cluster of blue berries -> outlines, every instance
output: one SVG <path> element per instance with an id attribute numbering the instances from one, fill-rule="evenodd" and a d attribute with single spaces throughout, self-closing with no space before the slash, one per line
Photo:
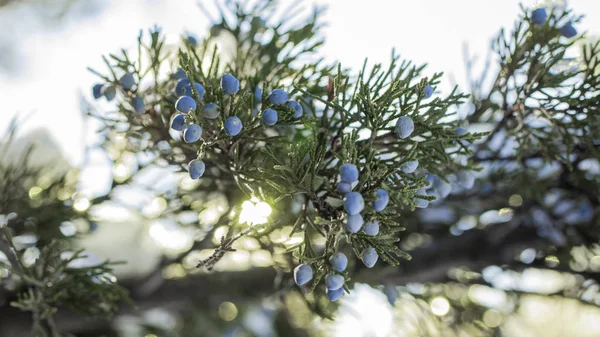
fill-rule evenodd
<path id="1" fill-rule="evenodd" d="M 538 8 L 533 10 L 531 14 L 531 21 L 533 24 L 540 25 L 544 24 L 546 21 L 548 16 L 545 8 Z M 572 22 L 568 22 L 560 28 L 561 35 L 567 38 L 574 38 L 577 34 L 577 30 L 573 26 Z"/>
<path id="2" fill-rule="evenodd" d="M 329 263 L 335 272 L 329 274 L 325 277 L 326 295 L 330 301 L 336 301 L 344 295 L 344 291 L 343 286 L 345 282 L 344 276 L 338 273 L 344 272 L 347 267 L 348 261 L 346 255 L 340 252 L 337 252 L 329 258 Z M 313 271 L 310 265 L 304 264 L 300 264 L 294 270 L 294 279 L 297 285 L 302 285 L 306 284 L 313 278 Z"/>
<path id="3" fill-rule="evenodd" d="M 288 100 L 289 98 L 287 92 L 281 89 L 274 89 L 270 94 L 268 98 L 271 105 L 276 106 L 282 106 L 284 105 L 293 110 L 293 118 L 298 118 L 302 117 L 303 113 L 303 109 L 300 103 L 294 100 Z M 279 118 L 278 113 L 274 108 L 268 108 L 262 111 L 262 120 L 264 125 L 268 126 L 272 126 L 276 124 Z M 255 101 L 259 103 L 262 98 L 262 90 L 257 86 L 255 93 Z"/>
<path id="4" fill-rule="evenodd" d="M 92 88 L 92 94 L 95 99 L 100 99 L 101 97 L 105 97 L 107 101 L 111 101 L 115 98 L 116 94 L 116 89 L 114 85 L 95 84 Z M 131 92 L 135 85 L 135 81 L 134 77 L 132 73 L 128 72 L 120 78 L 119 83 L 122 89 L 127 92 Z M 145 103 L 143 99 L 140 95 L 134 95 L 131 100 L 130 103 L 135 112 L 139 114 L 143 113 L 146 109 Z"/>

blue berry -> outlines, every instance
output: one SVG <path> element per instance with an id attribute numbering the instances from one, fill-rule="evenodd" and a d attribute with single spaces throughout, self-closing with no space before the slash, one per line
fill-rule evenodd
<path id="1" fill-rule="evenodd" d="M 336 290 L 342 288 L 343 285 L 345 280 L 343 276 L 338 274 L 331 274 L 327 275 L 325 280 L 326 282 L 326 286 L 328 290 Z"/>
<path id="2" fill-rule="evenodd" d="M 197 141 L 201 138 L 202 134 L 202 129 L 199 125 L 195 124 L 193 124 L 186 128 L 183 134 L 184 141 L 188 143 L 193 143 Z"/>
<path id="3" fill-rule="evenodd" d="M 470 171 L 462 171 L 458 173 L 458 177 L 460 182 L 460 185 L 467 189 L 471 189 L 474 186 L 475 178 L 474 174 Z"/>
<path id="4" fill-rule="evenodd" d="M 468 133 L 467 129 L 463 127 L 457 127 L 455 130 L 455 134 L 458 136 L 462 136 Z"/>
<path id="5" fill-rule="evenodd" d="M 561 35 L 567 38 L 571 38 L 577 35 L 577 31 L 570 22 L 566 24 L 559 30 L 561 31 Z"/>
<path id="6" fill-rule="evenodd" d="M 357 192 L 350 192 L 346 194 L 344 201 L 344 208 L 346 212 L 350 215 L 355 215 L 360 213 L 364 208 L 364 200 L 361 194 Z"/>
<path id="7" fill-rule="evenodd" d="M 382 211 L 386 207 L 389 202 L 389 195 L 387 191 L 383 189 L 377 189 L 375 193 L 375 199 L 373 202 L 373 207 L 376 212 L 378 212 Z"/>
<path id="8" fill-rule="evenodd" d="M 204 174 L 205 170 L 205 165 L 202 160 L 193 159 L 188 165 L 188 169 L 189 175 L 191 179 L 197 179 L 201 177 Z"/>
<path id="9" fill-rule="evenodd" d="M 311 280 L 313 276 L 313 271 L 312 269 L 309 265 L 303 264 L 297 266 L 294 270 L 294 279 L 297 285 L 303 285 L 307 283 Z"/>
<path id="10" fill-rule="evenodd" d="M 241 132 L 243 125 L 241 121 L 238 117 L 234 116 L 231 116 L 225 121 L 224 128 L 227 135 L 231 136 L 235 136 L 239 134 Z"/>
<path id="11" fill-rule="evenodd" d="M 264 124 L 268 126 L 273 126 L 271 125 L 277 124 L 276 123 L 278 119 L 278 115 L 277 111 L 269 108 L 265 110 L 264 110 L 262 114 L 262 119 Z"/>
<path id="12" fill-rule="evenodd" d="M 364 223 L 363 217 L 359 214 L 356 214 L 352 215 L 348 215 L 346 219 L 346 223 L 345 227 L 348 232 L 355 233 L 359 231 L 362 227 Z"/>
<path id="13" fill-rule="evenodd" d="M 239 89 L 240 84 L 239 80 L 232 75 L 230 74 L 224 74 L 221 79 L 221 87 L 225 94 L 229 95 L 233 95 L 237 93 Z"/>
<path id="14" fill-rule="evenodd" d="M 101 84 L 97 84 L 93 86 L 92 90 L 93 96 L 96 99 L 100 99 L 98 98 L 102 97 L 102 93 L 103 85 Z"/>
<path id="15" fill-rule="evenodd" d="M 175 106 L 177 111 L 188 114 L 191 111 L 195 111 L 196 109 L 196 103 L 194 99 L 188 96 L 181 96 L 176 102 Z"/>
<path id="16" fill-rule="evenodd" d="M 183 131 L 185 128 L 185 115 L 183 114 L 178 114 L 174 116 L 171 122 L 171 128 L 174 130 L 179 131 Z"/>
<path id="17" fill-rule="evenodd" d="M 205 105 L 204 105 L 201 110 L 205 118 L 210 119 L 214 119 L 218 118 L 220 114 L 220 110 L 219 106 L 215 103 L 209 103 Z"/>
<path id="18" fill-rule="evenodd" d="M 426 99 L 431 97 L 433 93 L 433 87 L 429 85 L 426 85 L 423 90 L 425 95 L 424 98 L 426 98 Z"/>
<path id="19" fill-rule="evenodd" d="M 196 82 L 194 82 L 195 91 L 198 93 L 198 99 L 199 101 L 203 100 L 203 99 L 205 92 L 205 88 L 200 84 Z M 192 89 L 190 84 L 187 84 L 184 88 L 184 95 L 187 96 L 193 97 Z"/>
<path id="20" fill-rule="evenodd" d="M 343 287 L 335 290 L 332 290 L 326 289 L 326 293 L 329 300 L 332 301 L 336 301 L 340 299 L 344 294 L 344 290 Z"/>
<path id="21" fill-rule="evenodd" d="M 379 232 L 379 225 L 376 219 L 366 223 L 364 229 L 365 234 L 373 236 L 376 236 Z"/>
<path id="22" fill-rule="evenodd" d="M 345 182 L 350 183 L 357 181 L 359 177 L 359 173 L 358 169 L 356 165 L 347 163 L 340 166 L 339 172 L 341 180 L 341 181 Z"/>
<path id="23" fill-rule="evenodd" d="M 115 98 L 116 94 L 116 90 L 114 86 L 107 86 L 109 87 L 105 87 L 104 90 L 103 94 L 107 100 L 108 101 L 110 101 Z"/>
<path id="24" fill-rule="evenodd" d="M 288 98 L 288 95 L 284 90 L 280 89 L 274 89 L 269 96 L 269 99 L 272 105 L 282 105 L 287 102 Z"/>
<path id="25" fill-rule="evenodd" d="M 545 9 L 543 8 L 538 8 L 534 10 L 533 10 L 531 14 L 531 19 L 532 23 L 539 25 L 543 24 L 546 20 L 547 18 L 547 14 Z"/>
<path id="26" fill-rule="evenodd" d="M 252 116 L 253 118 L 257 116 L 260 110 L 256 107 L 255 106 L 252 110 Z"/>
<path id="27" fill-rule="evenodd" d="M 352 189 L 352 187 L 350 183 L 344 182 L 338 182 L 337 187 L 336 185 L 336 190 L 341 193 L 347 193 L 351 191 Z"/>
<path id="28" fill-rule="evenodd" d="M 432 187 L 436 179 L 434 175 L 430 173 L 428 173 L 426 179 L 428 185 L 425 187 L 428 188 Z"/>
<path id="29" fill-rule="evenodd" d="M 362 260 L 363 262 L 367 268 L 372 268 L 376 263 L 379 257 L 376 251 L 373 247 L 369 247 L 365 249 L 364 249 L 361 254 Z"/>
<path id="30" fill-rule="evenodd" d="M 141 96 L 137 96 L 133 98 L 132 103 L 133 108 L 136 113 L 140 114 L 144 112 L 146 108 L 145 105 L 143 98 Z"/>
<path id="31" fill-rule="evenodd" d="M 135 84 L 134 78 L 132 73 L 127 73 L 121 77 L 120 82 L 121 85 L 124 90 L 130 90 Z"/>
<path id="32" fill-rule="evenodd" d="M 177 79 L 181 80 L 182 79 L 186 79 L 187 77 L 186 73 L 185 72 L 182 68 L 178 68 L 178 69 L 173 75 L 174 78 Z"/>
<path id="33" fill-rule="evenodd" d="M 395 128 L 395 133 L 402 139 L 404 139 L 410 136 L 414 130 L 414 124 L 411 118 L 407 116 L 401 116 L 397 121 Z"/>
<path id="34" fill-rule="evenodd" d="M 177 96 L 181 96 L 185 95 L 185 87 L 189 85 L 190 83 L 190 81 L 186 78 L 182 78 L 184 79 L 179 80 L 177 84 L 176 85 L 175 92 Z"/>
<path id="35" fill-rule="evenodd" d="M 452 189 L 452 185 L 440 179 L 439 179 L 435 181 L 434 187 L 437 195 L 441 198 L 446 198 L 450 193 Z"/>
<path id="36" fill-rule="evenodd" d="M 189 43 L 192 47 L 196 47 L 197 45 L 197 40 L 194 36 L 190 35 L 188 35 L 186 39 L 187 43 Z"/>
<path id="37" fill-rule="evenodd" d="M 416 198 L 414 198 L 413 201 L 415 203 L 415 207 L 420 208 L 427 208 L 429 204 L 429 201 L 424 199 Z"/>
<path id="38" fill-rule="evenodd" d="M 401 165 L 401 167 L 400 167 L 403 172 L 409 174 L 409 173 L 413 173 L 417 168 L 419 164 L 419 162 L 417 161 L 409 161 Z"/>
<path id="39" fill-rule="evenodd" d="M 340 252 L 336 252 L 335 254 L 330 257 L 329 262 L 335 271 L 341 272 L 345 270 L 347 266 L 348 260 L 345 254 L 344 254 Z"/>
<path id="40" fill-rule="evenodd" d="M 386 296 L 388 300 L 389 303 L 393 306 L 395 303 L 398 297 L 398 292 L 396 288 L 392 286 L 387 285 L 385 286 L 384 287 L 383 292 Z"/>
<path id="41" fill-rule="evenodd" d="M 288 107 L 293 109 L 294 111 L 293 118 L 297 118 L 295 119 L 302 117 L 303 113 L 303 109 L 301 105 L 296 101 L 289 101 L 287 104 Z"/>
<path id="42" fill-rule="evenodd" d="M 257 86 L 254 93 L 255 103 L 256 104 L 257 104 L 261 103 L 262 97 L 262 90 L 260 86 Z"/>

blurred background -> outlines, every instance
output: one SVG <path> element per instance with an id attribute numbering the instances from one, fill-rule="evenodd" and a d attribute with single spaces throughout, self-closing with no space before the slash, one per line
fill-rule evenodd
<path id="1" fill-rule="evenodd" d="M 126 175 L 126 158 L 115 168 L 106 152 L 90 147 L 98 141 L 93 130 L 98 127 L 81 112 L 90 110 L 91 86 L 99 79 L 86 68 L 103 69 L 102 54 L 135 48 L 139 30 L 159 25 L 174 49 L 182 36 L 191 35 L 201 40 L 214 23 L 208 17 L 218 15 L 212 1 L 124 0 L 0 0 L 0 127 L 4 130 L 14 115 L 27 116 L 19 132 L 19 140 L 12 151 L 15 157 L 31 140 L 39 143 L 34 160 L 63 168 L 82 167 L 78 190 L 84 195 L 100 195 L 106 191 L 113 176 Z M 486 266 L 481 275 L 489 285 L 465 285 L 460 282 L 435 284 L 420 283 L 419 276 L 407 283 L 400 277 L 398 283 L 403 284 L 393 307 L 384 291 L 360 284 L 342 300 L 336 321 L 317 319 L 302 306 L 301 296 L 289 297 L 291 327 L 303 330 L 296 335 L 360 337 L 411 336 L 471 336 L 488 335 L 507 336 L 600 336 L 600 298 L 598 286 L 590 287 L 577 300 L 553 296 L 582 283 L 580 275 L 528 268 L 520 272 L 506 271 L 494 265 Z M 318 0 L 313 3 L 329 7 L 323 19 L 329 24 L 324 33 L 326 43 L 319 53 L 328 60 L 339 60 L 345 68 L 360 69 L 366 56 L 372 62 L 388 62 L 392 48 L 404 58 L 429 65 L 429 71 L 444 71 L 449 79 L 437 89 L 447 93 L 455 83 L 468 90 L 464 53 L 480 59 L 473 73 L 482 72 L 490 47 L 490 40 L 501 27 L 511 27 L 519 12 L 519 0 L 437 0 L 419 1 L 397 0 Z M 163 254 L 175 254 L 189 250 L 194 239 L 205 234 L 182 228 L 174 229 L 168 222 L 147 222 L 148 215 L 162 208 L 161 199 L 126 192 L 124 197 L 141 209 L 144 217 L 123 207 L 109 207 L 94 234 L 82 240 L 81 245 L 100 259 L 126 260 L 130 263 L 117 267 L 117 277 L 125 279 L 152 276 Z M 211 298 L 210 311 L 194 316 L 199 325 L 216 324 L 227 332 L 222 336 L 278 336 L 275 300 L 257 300 L 240 307 L 233 298 Z M 147 310 L 120 315 L 113 323 L 121 336 L 178 336 L 188 318 L 169 312 L 169 292 L 145 306 Z M 272 265 L 274 258 L 251 237 L 239 242 L 240 251 L 230 255 L 217 265 L 217 271 L 234 271 Z M 587 16 L 580 28 L 593 36 L 600 34 L 600 1 L 571 0 L 568 5 Z M 580 252 L 587 257 L 586 268 L 600 273 L 600 252 Z M 213 195 L 214 207 L 203 215 L 207 223 L 218 215 L 224 201 Z M 181 263 L 163 268 L 161 276 L 176 278 L 184 272 Z M 429 237 L 416 235 L 405 241 L 406 250 L 422 245 Z M 192 264 L 207 253 L 195 250 L 182 264 Z M 458 328 L 450 323 L 482 316 L 476 323 Z M 524 263 L 535 258 L 535 250 L 524 249 L 520 257 Z M 79 224 L 71 223 L 62 228 L 63 234 L 77 231 Z M 456 279 L 470 279 L 470 273 L 456 269 Z M 474 227 L 467 217 L 458 228 L 464 231 Z M 86 198 L 81 198 L 74 208 L 87 209 Z M 272 240 L 287 240 L 283 229 Z M 524 1 L 525 6 L 534 7 L 536 2 Z M 147 287 L 152 288 L 152 279 L 148 277 Z M 100 110 L 104 102 L 94 102 Z"/>

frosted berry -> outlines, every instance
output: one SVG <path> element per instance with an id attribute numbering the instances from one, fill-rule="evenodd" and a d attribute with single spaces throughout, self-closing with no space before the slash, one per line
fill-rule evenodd
<path id="1" fill-rule="evenodd" d="M 134 78 L 132 73 L 127 73 L 123 75 L 120 80 L 120 84 L 124 90 L 130 90 L 135 84 Z"/>
<path id="2" fill-rule="evenodd" d="M 178 114 L 174 116 L 171 122 L 171 128 L 174 130 L 179 131 L 183 131 L 185 127 L 185 115 L 183 114 Z"/>
<path id="3" fill-rule="evenodd" d="M 184 79 L 179 80 L 176 85 L 175 92 L 177 96 L 181 96 L 185 95 L 185 87 L 189 85 L 190 83 L 190 81 L 186 78 L 182 78 Z"/>
<path id="4" fill-rule="evenodd" d="M 352 215 L 348 215 L 346 219 L 346 223 L 345 227 L 348 232 L 355 233 L 359 231 L 362 227 L 364 223 L 363 217 L 359 214 L 356 214 Z"/>
<path id="5" fill-rule="evenodd" d="M 436 194 L 441 198 L 445 198 L 449 195 L 452 190 L 452 185 L 440 179 L 439 179 L 435 181 L 434 187 Z"/>
<path id="6" fill-rule="evenodd" d="M 367 222 L 364 227 L 364 230 L 365 234 L 373 236 L 376 236 L 379 232 L 379 225 L 376 219 L 371 221 Z"/>
<path id="7" fill-rule="evenodd" d="M 342 181 L 348 183 L 352 183 L 358 180 L 359 174 L 358 167 L 357 169 L 356 165 L 347 163 L 340 166 L 339 172 L 341 180 Z"/>
<path id="8" fill-rule="evenodd" d="M 97 84 L 92 87 L 93 98 L 98 99 L 101 97 L 102 97 L 102 93 L 103 85 L 101 84 Z"/>
<path id="9" fill-rule="evenodd" d="M 566 24 L 559 30 L 561 31 L 561 35 L 567 38 L 571 38 L 577 35 L 577 31 L 570 22 Z"/>
<path id="10" fill-rule="evenodd" d="M 409 174 L 409 173 L 413 173 L 418 167 L 419 163 L 418 161 L 410 161 L 401 165 L 401 167 L 400 167 L 403 172 Z"/>
<path id="11" fill-rule="evenodd" d="M 382 211 L 386 207 L 389 202 L 389 195 L 387 191 L 383 189 L 377 189 L 375 193 L 375 199 L 373 202 L 373 207 L 376 212 L 378 212 Z"/>
<path id="12" fill-rule="evenodd" d="M 108 102 L 114 99 L 116 95 L 116 88 L 113 86 L 107 86 L 109 87 L 105 87 L 104 90 L 103 94 Z"/>
<path id="13" fill-rule="evenodd" d="M 415 207 L 420 208 L 427 208 L 429 204 L 429 201 L 424 199 L 416 198 L 414 198 L 413 201 L 415 203 Z"/>
<path id="14" fill-rule="evenodd" d="M 474 186 L 475 178 L 474 174 L 470 171 L 462 171 L 458 173 L 458 177 L 460 185 L 466 189 L 470 189 Z"/>
<path id="15" fill-rule="evenodd" d="M 329 260 L 329 262 L 335 271 L 341 272 L 345 270 L 347 266 L 348 260 L 345 254 L 341 253 L 342 252 L 337 252 L 331 256 Z"/>
<path id="16" fill-rule="evenodd" d="M 341 193 L 347 193 L 351 191 L 352 189 L 352 187 L 350 183 L 344 182 L 338 182 L 337 187 L 336 185 L 336 190 Z"/>
<path id="17" fill-rule="evenodd" d="M 189 175 L 191 179 L 197 179 L 201 177 L 204 174 L 205 170 L 205 165 L 202 160 L 193 159 L 188 165 L 188 169 Z"/>
<path id="18" fill-rule="evenodd" d="M 361 194 L 357 192 L 350 192 L 345 195 L 344 202 L 344 208 L 346 212 L 350 215 L 355 215 L 360 213 L 364 208 L 364 200 Z"/>
<path id="19" fill-rule="evenodd" d="M 280 89 L 275 89 L 270 93 L 269 98 L 271 104 L 276 105 L 282 105 L 286 103 L 288 99 L 288 95 L 284 90 Z"/>
<path id="20" fill-rule="evenodd" d="M 410 117 L 406 116 L 401 116 L 397 121 L 395 128 L 395 133 L 402 139 L 404 139 L 410 136 L 414 130 L 414 123 Z"/>
<path id="21" fill-rule="evenodd" d="M 243 125 L 241 121 L 238 117 L 234 116 L 231 116 L 225 121 L 224 128 L 227 135 L 231 136 L 235 136 L 239 134 L 241 132 Z"/>
<path id="22" fill-rule="evenodd" d="M 455 130 L 455 134 L 458 136 L 462 136 L 468 133 L 467 129 L 463 127 L 457 127 Z"/>
<path id="23" fill-rule="evenodd" d="M 178 68 L 178 69 L 173 75 L 174 78 L 177 79 L 181 80 L 182 79 L 186 79 L 187 76 L 185 72 L 182 68 Z"/>
<path id="24" fill-rule="evenodd" d="M 313 271 L 312 269 L 309 265 L 303 264 L 297 266 L 294 270 L 294 279 L 297 285 L 303 285 L 307 283 L 311 280 L 313 276 Z"/>
<path id="25" fill-rule="evenodd" d="M 423 90 L 425 95 L 424 98 L 430 98 L 432 96 L 433 92 L 434 91 L 432 86 L 428 85 L 426 85 Z"/>
<path id="26" fill-rule="evenodd" d="M 195 100 L 191 97 L 187 96 L 181 96 L 176 102 L 175 106 L 177 110 L 177 111 L 188 114 L 191 111 L 195 111 L 196 109 L 196 104 Z"/>
<path id="27" fill-rule="evenodd" d="M 262 97 L 262 90 L 260 86 L 257 86 L 254 92 L 255 105 L 256 104 L 261 103 Z"/>
<path id="28" fill-rule="evenodd" d="M 202 129 L 199 125 L 195 124 L 193 124 L 186 128 L 183 134 L 184 141 L 188 143 L 192 143 L 197 141 L 201 138 L 202 134 Z"/>
<path id="29" fill-rule="evenodd" d="M 202 108 L 201 111 L 205 118 L 210 119 L 214 119 L 218 118 L 220 114 L 220 110 L 219 106 L 215 103 L 207 103 L 209 104 L 205 104 Z"/>
<path id="30" fill-rule="evenodd" d="M 278 119 L 278 115 L 277 111 L 269 108 L 265 110 L 264 110 L 262 114 L 262 119 L 264 124 L 268 126 L 273 126 L 271 125 L 277 124 L 276 123 Z"/>
<path id="31" fill-rule="evenodd" d="M 295 119 L 302 117 L 303 113 L 303 109 L 301 105 L 296 101 L 289 101 L 287 104 L 288 107 L 293 109 L 294 111 L 293 118 L 297 118 Z"/>
<path id="32" fill-rule="evenodd" d="M 344 289 L 342 288 L 338 288 L 340 289 L 332 290 L 326 289 L 326 293 L 329 300 L 332 301 L 336 301 L 340 299 L 344 294 Z"/>
<path id="33" fill-rule="evenodd" d="M 198 94 L 198 99 L 199 101 L 203 100 L 203 99 L 205 92 L 205 88 L 200 84 L 196 82 L 194 82 L 194 88 L 195 90 Z M 187 96 L 194 97 L 190 84 L 187 84 L 184 88 L 184 95 Z"/>
<path id="34" fill-rule="evenodd" d="M 398 297 L 398 292 L 396 288 L 392 286 L 388 285 L 387 285 L 385 286 L 384 287 L 383 292 L 386 296 L 388 300 L 389 303 L 393 306 L 395 303 Z"/>
<path id="35" fill-rule="evenodd" d="M 224 93 L 228 95 L 232 95 L 236 94 L 239 90 L 240 83 L 239 80 L 232 75 L 230 74 L 224 74 L 221 79 L 220 85 Z"/>
<path id="36" fill-rule="evenodd" d="M 133 108 L 136 113 L 140 114 L 144 112 L 146 108 L 145 105 L 143 98 L 141 96 L 137 96 L 133 98 L 132 103 Z"/>
<path id="37" fill-rule="evenodd" d="M 543 8 L 538 8 L 534 10 L 533 10 L 531 14 L 531 20 L 533 24 L 539 25 L 543 24 L 545 22 L 547 18 L 547 14 L 545 9 Z"/>
<path id="38" fill-rule="evenodd" d="M 325 277 L 326 285 L 326 286 L 328 290 L 335 290 L 339 289 L 343 286 L 344 282 L 345 281 L 343 276 L 338 274 L 330 274 Z"/>
<path id="39" fill-rule="evenodd" d="M 366 267 L 371 268 L 375 265 L 379 257 L 376 251 L 373 247 L 369 247 L 365 249 L 364 249 L 361 254 L 362 260 Z"/>

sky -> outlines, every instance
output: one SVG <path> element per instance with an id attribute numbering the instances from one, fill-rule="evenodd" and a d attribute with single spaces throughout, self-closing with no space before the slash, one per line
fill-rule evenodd
<path id="1" fill-rule="evenodd" d="M 63 150 L 68 160 L 74 165 L 82 163 L 84 143 L 81 136 L 82 119 L 79 106 L 79 94 L 91 99 L 91 87 L 98 79 L 86 70 L 88 66 L 105 71 L 100 56 L 124 48 L 134 49 L 139 30 L 158 24 L 173 44 L 185 30 L 202 37 L 210 23 L 193 0 L 170 1 L 164 0 L 108 0 L 104 2 L 94 0 L 97 5 L 90 10 L 96 14 L 67 16 L 60 25 L 50 27 L 40 24 L 19 5 L 0 10 L 0 22 L 10 22 L 10 29 L 4 33 L 16 34 L 14 49 L 17 54 L 17 70 L 0 72 L 0 128 L 4 129 L 13 114 L 25 115 L 33 112 L 22 131 L 43 127 L 48 129 Z M 443 71 L 448 75 L 439 89 L 447 90 L 455 83 L 466 89 L 463 47 L 468 43 L 471 54 L 479 55 L 481 65 L 489 49 L 490 40 L 502 26 L 511 27 L 520 9 L 518 0 L 430 0 L 426 1 L 392 0 L 371 0 L 367 2 L 356 0 L 307 0 L 330 8 L 324 18 L 329 24 L 325 31 L 326 43 L 320 53 L 331 61 L 338 60 L 346 67 L 359 70 L 366 56 L 372 63 L 388 61 L 393 47 L 403 57 L 419 63 L 429 63 L 429 71 Z M 586 14 L 586 18 L 578 28 L 600 36 L 600 2 L 591 0 L 571 0 L 570 5 L 579 13 Z M 524 1 L 525 6 L 536 6 L 536 1 Z M 200 0 L 210 8 L 212 1 Z"/>

